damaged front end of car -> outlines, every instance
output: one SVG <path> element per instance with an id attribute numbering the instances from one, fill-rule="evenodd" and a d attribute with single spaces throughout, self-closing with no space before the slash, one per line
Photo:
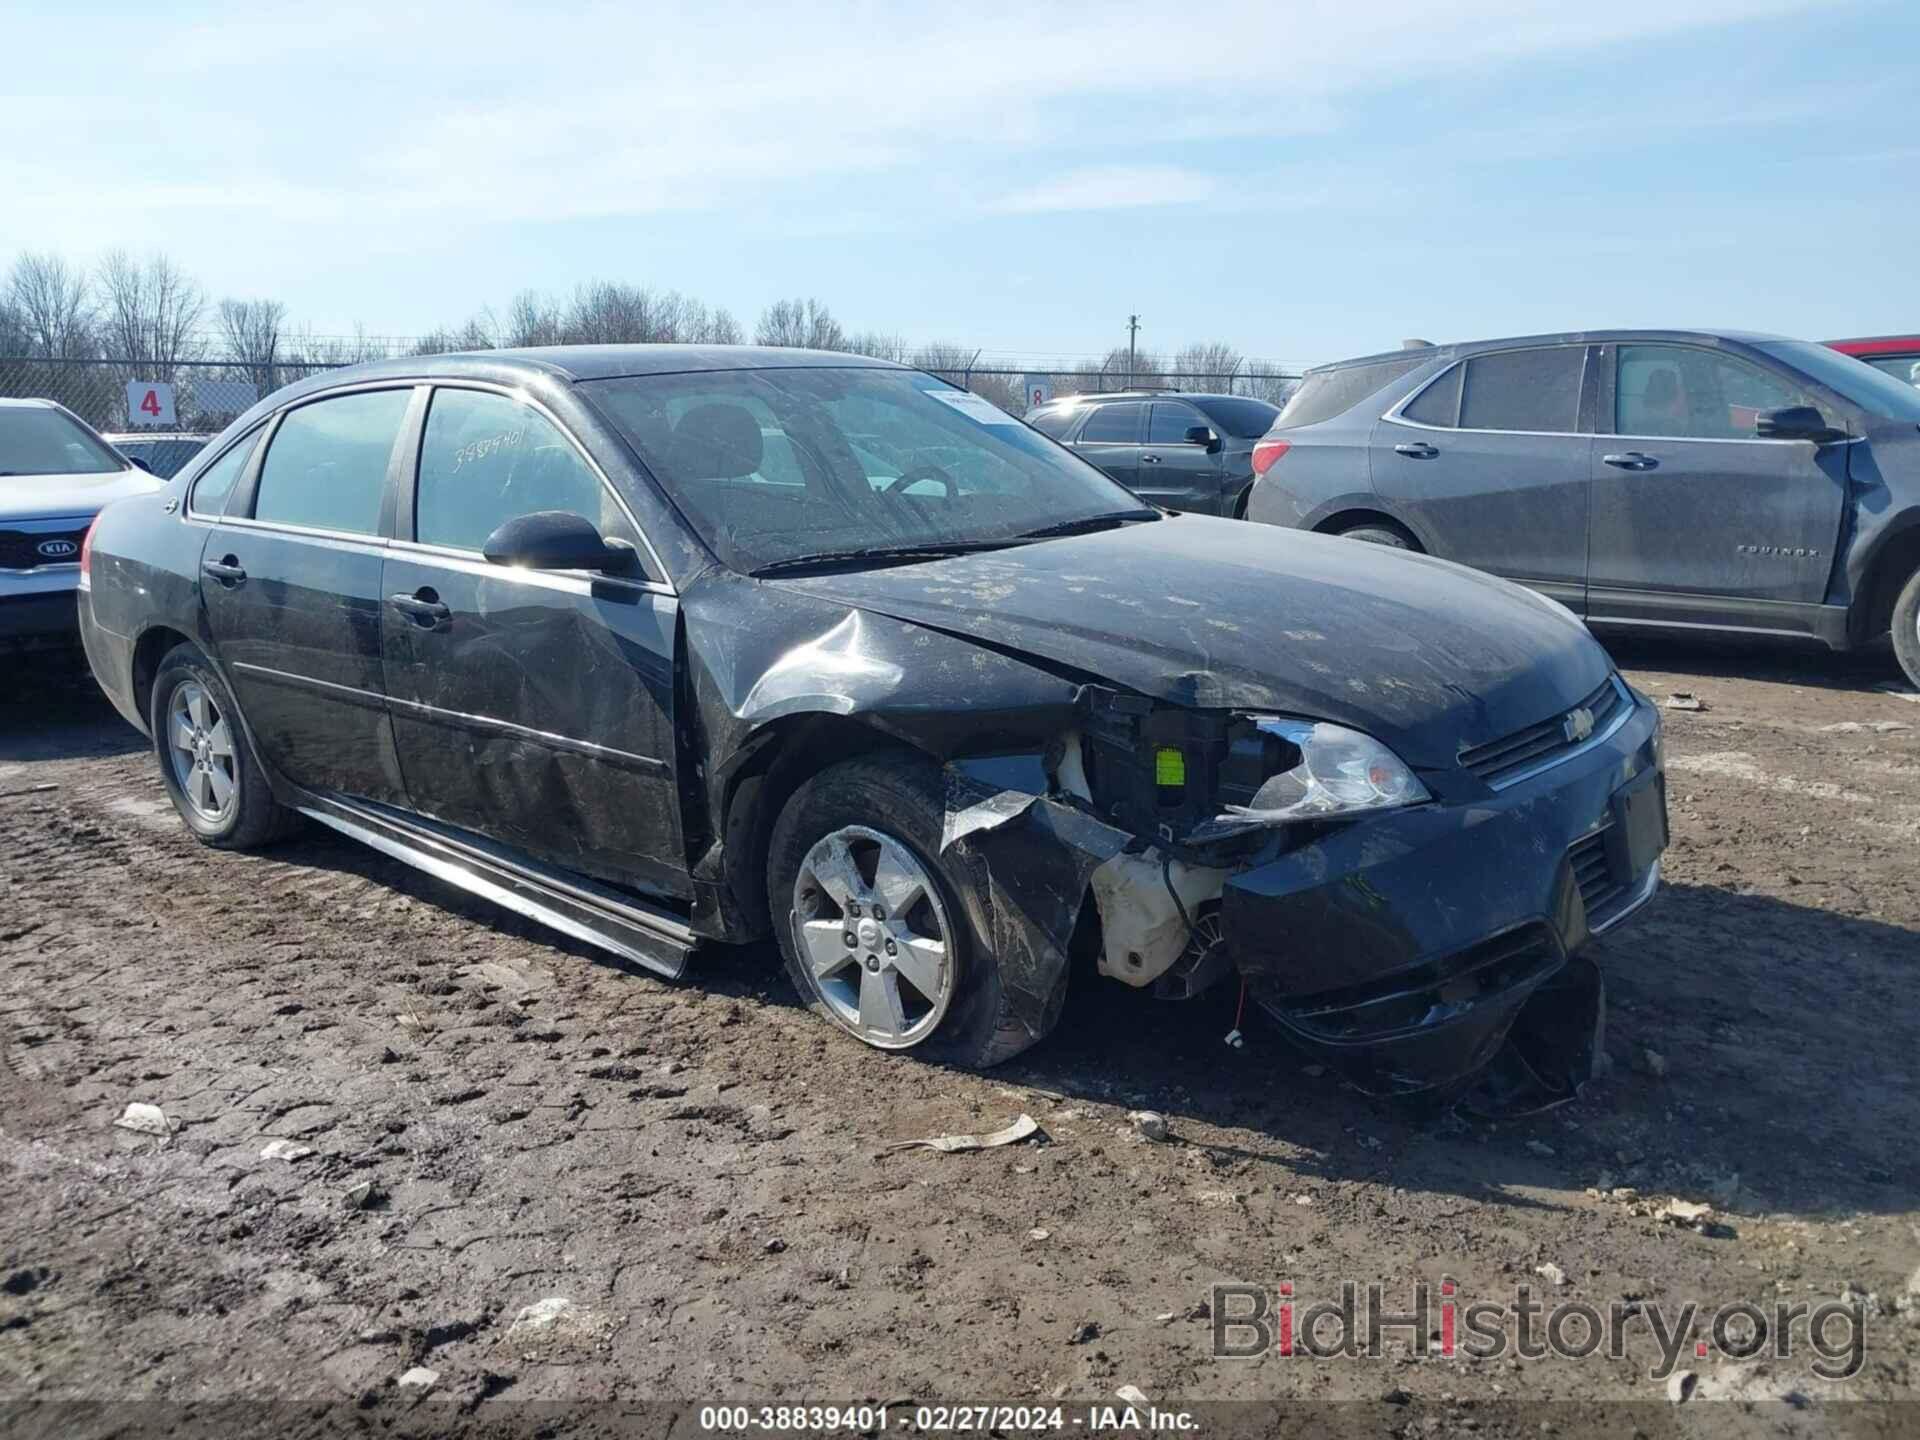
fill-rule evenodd
<path id="1" fill-rule="evenodd" d="M 1604 987 L 1587 942 L 1652 896 L 1666 834 L 1656 711 L 1615 679 L 1619 711 L 1603 736 L 1584 736 L 1542 769 L 1498 790 L 1468 771 L 1414 773 L 1366 735 L 1315 721 L 1186 709 L 1096 685 L 1080 689 L 1077 725 L 1036 756 L 969 757 L 949 762 L 948 853 L 989 876 L 1002 966 L 1029 978 L 1036 1021 L 1050 1027 L 1064 991 L 1066 947 L 1087 896 L 1098 914 L 1100 974 L 1166 998 L 1187 998 L 1235 977 L 1293 1041 L 1369 1093 L 1435 1095 L 1492 1115 L 1528 1112 L 1570 1100 L 1603 1063 Z"/>

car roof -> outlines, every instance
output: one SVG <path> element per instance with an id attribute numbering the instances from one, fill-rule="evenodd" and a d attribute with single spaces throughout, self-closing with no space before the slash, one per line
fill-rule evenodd
<path id="1" fill-rule="evenodd" d="M 1405 358 L 1420 363 L 1500 349 L 1585 343 L 1654 342 L 1662 341 L 1708 343 L 1728 341 L 1745 344 L 1788 341 L 1794 337 L 1770 333 L 1733 330 L 1672 329 L 1607 329 L 1541 334 L 1407 347 L 1342 360 L 1311 368 L 1308 375 Z"/>
<path id="2" fill-rule="evenodd" d="M 129 442 L 180 441 L 203 442 L 216 438 L 218 432 L 102 432 L 102 438 L 114 443 Z"/>
<path id="3" fill-rule="evenodd" d="M 399 357 L 318 371 L 263 398 L 234 423 L 242 427 L 311 395 L 349 385 L 383 381 L 477 380 L 512 385 L 535 381 L 566 382 L 634 376 L 767 369 L 826 368 L 869 368 L 908 371 L 913 368 L 853 353 L 782 347 L 666 344 L 613 344 L 515 348 Z"/>
<path id="4" fill-rule="evenodd" d="M 38 408 L 65 409 L 52 400 L 41 398 L 0 398 L 0 407 L 16 408 L 33 407 Z"/>

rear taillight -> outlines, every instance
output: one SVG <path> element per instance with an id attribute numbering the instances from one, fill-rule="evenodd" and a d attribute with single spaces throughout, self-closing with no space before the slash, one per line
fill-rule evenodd
<path id="1" fill-rule="evenodd" d="M 1264 438 L 1257 442 L 1252 452 L 1251 462 L 1253 471 L 1256 477 L 1265 475 L 1290 449 L 1290 442 L 1278 439 Z"/>
<path id="2" fill-rule="evenodd" d="M 83 589 L 90 588 L 90 571 L 91 545 L 95 522 L 90 523 L 83 537 L 79 554 L 79 573 L 78 586 Z"/>

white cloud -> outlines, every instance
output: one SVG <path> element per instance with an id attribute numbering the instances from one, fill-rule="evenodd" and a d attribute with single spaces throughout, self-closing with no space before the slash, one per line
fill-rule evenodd
<path id="1" fill-rule="evenodd" d="M 57 64 L 0 99 L 0 128 L 34 141 L 0 150 L 0 248 L 78 243 L 99 224 L 166 223 L 202 206 L 271 226 L 520 222 L 720 207 L 752 224 L 799 220 L 812 191 L 827 184 L 885 187 L 884 210 L 936 198 L 941 206 L 1019 212 L 1216 203 L 1274 156 L 1280 139 L 1330 132 L 1359 97 L 1435 74 L 1579 52 L 1794 7 L 1795 0 L 1633 0 L 1579 7 L 1504 0 L 1438 7 L 1425 0 L 1172 7 L 1129 0 L 1092 10 L 992 4 L 949 9 L 868 2 L 824 7 L 734 5 L 678 10 L 605 3 L 534 10 L 502 0 L 431 0 L 416 6 L 327 5 L 283 16 L 249 7 L 188 16 L 136 66 Z M 78 6 L 10 25 L 22 53 L 85 55 L 102 23 Z M 1196 151 L 1230 141 L 1244 148 L 1232 167 Z"/>

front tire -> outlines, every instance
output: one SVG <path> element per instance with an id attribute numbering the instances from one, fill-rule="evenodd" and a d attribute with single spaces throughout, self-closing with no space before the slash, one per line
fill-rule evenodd
<path id="1" fill-rule="evenodd" d="M 158 666 L 150 699 L 149 725 L 163 782 L 172 803 L 191 832 L 204 844 L 221 849 L 248 849 L 282 837 L 298 825 L 298 816 L 275 800 L 247 742 L 230 691 L 201 652 L 189 643 L 171 649 Z"/>
<path id="2" fill-rule="evenodd" d="M 1920 689 L 1920 570 L 1907 580 L 1896 601 L 1891 620 L 1892 641 L 1896 657 L 1908 681 Z"/>
<path id="3" fill-rule="evenodd" d="M 1027 1047 L 1033 1037 L 1009 1018 L 998 963 L 973 917 L 986 912 L 974 878 L 940 858 L 945 795 L 937 767 L 916 755 L 887 755 L 844 762 L 821 772 L 798 788 L 776 823 L 770 840 L 767 873 L 769 909 L 790 980 L 806 1006 L 850 1036 L 876 1048 L 974 1069 L 988 1067 Z"/>

